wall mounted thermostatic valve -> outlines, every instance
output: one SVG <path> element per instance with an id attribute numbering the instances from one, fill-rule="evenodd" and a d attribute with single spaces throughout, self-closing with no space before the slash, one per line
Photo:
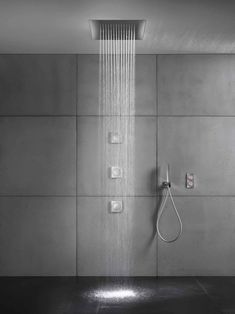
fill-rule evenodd
<path id="1" fill-rule="evenodd" d="M 114 179 L 122 178 L 122 168 L 120 167 L 118 167 L 114 166 L 116 167 L 111 167 L 110 170 L 110 176 L 113 180 Z"/>
<path id="2" fill-rule="evenodd" d="M 113 213 L 119 213 L 123 211 L 123 202 L 121 201 L 112 200 L 111 202 L 110 200 L 110 212 Z"/>
<path id="3" fill-rule="evenodd" d="M 109 132 L 109 143 L 112 144 L 121 144 L 122 142 L 122 137 L 120 133 L 114 132 Z"/>
<path id="4" fill-rule="evenodd" d="M 186 180 L 185 184 L 187 189 L 193 189 L 194 187 L 194 174 L 192 173 L 186 173 Z"/>

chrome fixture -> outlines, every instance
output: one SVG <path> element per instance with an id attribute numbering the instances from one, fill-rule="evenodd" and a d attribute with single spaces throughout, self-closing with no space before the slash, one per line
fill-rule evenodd
<path id="1" fill-rule="evenodd" d="M 116 132 L 109 132 L 109 143 L 112 144 L 121 144 L 122 142 L 122 137 L 120 133 Z"/>
<path id="2" fill-rule="evenodd" d="M 166 180 L 162 182 L 163 198 L 161 205 L 159 209 L 158 214 L 156 225 L 156 227 L 157 233 L 161 240 L 167 243 L 171 243 L 174 242 L 181 236 L 183 228 L 182 221 L 177 209 L 172 195 L 171 190 L 170 174 L 169 163 L 168 165 L 166 175 Z M 163 213 L 169 196 L 174 210 L 179 223 L 179 230 L 175 238 L 171 239 L 166 239 L 161 233 L 159 228 L 159 224 L 161 217 Z M 164 191 L 166 191 L 165 195 L 164 192 Z"/>
<path id="3" fill-rule="evenodd" d="M 185 183 L 185 187 L 188 189 L 193 189 L 195 185 L 194 174 L 192 173 L 186 173 Z"/>
<path id="4" fill-rule="evenodd" d="M 110 176 L 113 180 L 114 179 L 122 178 L 122 172 L 123 172 L 121 167 L 113 166 L 111 167 L 110 168 Z"/>
<path id="5" fill-rule="evenodd" d="M 101 20 L 91 19 L 90 22 L 90 26 L 92 39 L 99 40 L 101 39 L 101 31 L 100 33 L 101 26 L 110 25 L 120 25 L 124 25 L 128 26 L 129 25 L 134 26 L 135 30 L 135 40 L 142 40 L 144 36 L 145 28 L 146 24 L 146 20 L 118 20 L 120 19 L 114 20 Z M 117 37 L 117 34 L 114 34 L 110 32 L 110 38 L 105 38 L 108 39 L 121 39 Z"/>
<path id="6" fill-rule="evenodd" d="M 123 211 L 123 202 L 118 200 L 114 200 L 110 201 L 110 212 L 113 213 L 119 213 Z"/>

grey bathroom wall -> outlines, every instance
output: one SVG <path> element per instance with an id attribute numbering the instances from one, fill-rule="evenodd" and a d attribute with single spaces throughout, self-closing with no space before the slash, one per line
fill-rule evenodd
<path id="1" fill-rule="evenodd" d="M 0 55 L 0 276 L 7 276 L 32 276 L 63 275 L 70 276 L 76 274 L 76 115 L 76 55 Z"/>
<path id="2" fill-rule="evenodd" d="M 132 276 L 156 276 L 156 241 L 154 238 L 154 226 L 153 222 L 156 210 L 156 197 L 129 197 L 124 199 L 124 210 L 122 214 L 110 214 L 107 206 L 109 201 L 119 199 L 118 197 L 78 197 L 78 274 L 82 276 L 121 276 L 125 275 Z"/>
<path id="3" fill-rule="evenodd" d="M 78 66 L 77 141 L 77 206 L 78 213 L 77 246 L 78 250 L 77 267 L 78 275 L 83 276 L 115 275 L 148 276 L 155 276 L 157 268 L 157 241 L 154 237 L 156 209 L 156 140 L 157 136 L 156 95 L 156 55 L 136 55 L 136 79 L 135 156 L 136 167 L 135 194 L 124 200 L 124 212 L 120 214 L 110 214 L 108 206 L 110 200 L 118 198 L 111 190 L 110 195 L 106 195 L 100 186 L 101 166 L 99 155 L 98 127 L 102 120 L 108 117 L 99 117 L 99 57 L 95 55 L 78 55 Z M 125 234 L 129 234 L 126 243 L 123 238 Z M 127 224 L 129 218 L 128 230 L 123 230 Z M 125 267 L 128 260 L 129 270 Z M 127 242 L 131 242 L 130 248 Z M 114 183 L 110 181 L 110 186 Z"/>
<path id="4" fill-rule="evenodd" d="M 233 180 L 235 172 L 235 151 L 234 147 L 235 131 L 235 108 L 234 104 L 235 96 L 235 55 L 160 55 L 158 59 L 158 159 L 160 170 L 159 180 L 163 180 L 165 164 L 170 163 L 173 190 L 175 201 L 183 220 L 183 235 L 176 243 L 168 244 L 158 241 L 158 275 L 235 275 L 235 252 L 234 248 L 235 238 L 234 226 L 235 198 L 235 181 Z M 162 232 L 172 237 L 177 230 L 177 222 L 169 204 L 166 213 L 163 217 L 161 224 Z M 194 173 L 195 177 L 195 189 L 185 189 L 185 176 L 187 172 Z"/>
<path id="5" fill-rule="evenodd" d="M 126 210 L 123 215 L 110 215 L 107 206 L 111 196 L 104 195 L 98 184 L 99 180 L 98 148 L 96 138 L 99 120 L 98 113 L 99 59 L 97 55 L 0 55 L 0 276 L 89 275 L 123 275 L 125 270 L 123 266 L 127 259 L 131 264 L 129 275 L 156 275 L 156 237 L 154 240 L 154 218 L 156 214 L 156 135 L 157 131 L 156 102 L 156 56 L 137 56 L 136 81 L 136 115 L 136 162 L 137 166 L 136 177 L 136 194 L 129 197 L 124 206 L 132 208 L 131 212 Z M 128 220 L 127 214 L 132 217 L 131 250 L 118 250 L 116 236 L 122 226 Z M 106 240 L 104 229 L 104 216 L 107 220 L 106 234 L 112 235 Z M 108 258 L 113 260 L 109 270 L 104 266 Z"/>
<path id="6" fill-rule="evenodd" d="M 82 276 L 101 275 L 126 275 L 123 265 L 128 258 L 130 265 L 130 275 L 136 276 L 175 275 L 235 275 L 234 224 L 235 194 L 234 174 L 235 164 L 234 152 L 235 124 L 234 97 L 235 83 L 235 55 L 137 55 L 136 62 L 136 179 L 135 193 L 126 200 L 127 209 L 129 203 L 131 210 L 119 215 L 111 215 L 108 210 L 108 203 L 114 196 L 104 194 L 98 183 L 100 171 L 97 136 L 98 122 L 106 117 L 98 117 L 98 55 L 0 55 L 0 275 L 78 275 Z M 157 180 L 163 181 L 167 162 L 171 165 L 172 190 L 183 221 L 183 235 L 175 244 L 165 244 L 154 236 L 158 197 L 156 192 Z M 122 227 L 127 225 L 127 212 L 131 218 L 131 249 L 126 252 L 124 247 L 121 252 L 116 245 L 116 236 Z M 177 230 L 177 225 L 171 208 L 168 203 L 166 214 L 162 217 L 161 230 L 172 237 Z M 195 189 L 185 190 L 185 172 L 195 173 Z M 107 268 L 107 261 L 111 261 L 112 268 Z"/>

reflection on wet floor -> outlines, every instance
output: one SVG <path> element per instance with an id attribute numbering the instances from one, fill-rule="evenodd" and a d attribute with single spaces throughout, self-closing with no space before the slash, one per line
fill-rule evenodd
<path id="1" fill-rule="evenodd" d="M 203 277 L 199 278 L 187 277 L 164 277 L 156 278 L 148 277 L 128 278 L 70 277 L 33 277 L 19 278 L 1 278 L 0 282 L 1 296 L 0 301 L 1 309 L 1 313 L 8 314 L 102 314 L 114 314 L 118 313 L 123 314 L 171 314 L 216 314 L 227 313 L 226 310 L 229 309 L 231 313 L 235 313 L 235 302 L 234 298 L 235 290 L 235 277 Z"/>

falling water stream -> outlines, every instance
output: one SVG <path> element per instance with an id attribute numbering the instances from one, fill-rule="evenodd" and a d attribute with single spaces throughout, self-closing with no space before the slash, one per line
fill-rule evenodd
<path id="1" fill-rule="evenodd" d="M 101 187 L 105 200 L 108 211 L 104 216 L 104 226 L 106 254 L 106 275 L 126 276 L 131 275 L 131 260 L 133 219 L 135 179 L 135 25 L 129 24 L 112 23 L 112 24 L 105 23 L 100 25 L 99 80 L 99 129 L 102 171 L 101 176 Z M 121 213 L 110 213 L 111 201 L 121 201 L 122 209 Z M 113 179 L 112 175 L 116 170 L 117 177 Z"/>

